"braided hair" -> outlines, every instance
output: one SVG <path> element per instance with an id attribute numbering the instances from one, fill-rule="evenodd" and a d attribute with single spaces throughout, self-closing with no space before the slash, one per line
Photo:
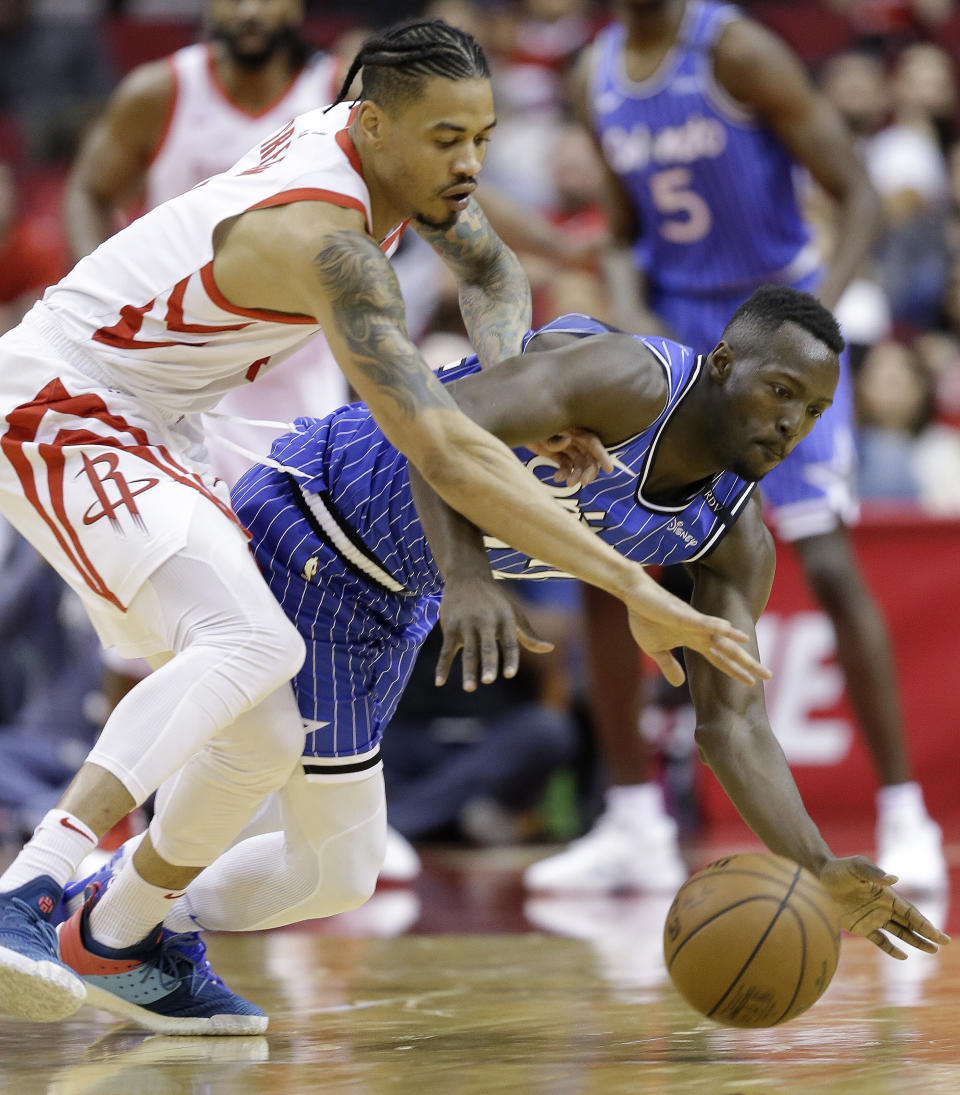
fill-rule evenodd
<path id="1" fill-rule="evenodd" d="M 362 68 L 361 98 L 371 100 L 383 108 L 404 103 L 416 95 L 424 78 L 439 76 L 452 80 L 489 78 L 490 72 L 485 55 L 480 45 L 470 34 L 439 19 L 411 20 L 396 24 L 366 40 L 347 71 L 334 105 L 346 100 L 351 83 Z"/>

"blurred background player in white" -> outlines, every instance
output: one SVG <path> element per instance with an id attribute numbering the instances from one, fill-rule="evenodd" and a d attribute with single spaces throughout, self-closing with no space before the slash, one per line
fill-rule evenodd
<path id="1" fill-rule="evenodd" d="M 614 8 L 616 19 L 583 55 L 574 82 L 575 111 L 592 131 L 606 168 L 613 247 L 607 263 L 613 322 L 627 331 L 661 330 L 704 352 L 714 346 L 726 316 L 760 283 L 775 282 L 813 291 L 832 310 L 868 254 L 880 227 L 880 203 L 840 117 L 810 82 L 798 58 L 775 35 L 731 6 L 706 0 L 623 0 Z M 832 621 L 849 697 L 878 772 L 876 859 L 910 889 L 942 889 L 947 876 L 940 829 L 927 813 L 920 786 L 912 780 L 892 656 L 885 624 L 856 562 L 847 528 L 857 515 L 850 379 L 843 376 L 835 403 L 815 434 L 763 483 L 767 513 L 781 538 L 793 542 L 811 590 Z M 530 866 L 525 883 L 535 890 L 674 889 L 686 875 L 674 821 L 667 813 L 638 730 L 641 690 L 636 659 L 624 643 L 625 627 L 619 607 L 597 591 L 586 590 L 592 718 L 609 777 L 605 810 L 591 831 L 564 852 Z M 800 211 L 792 175 L 802 165 L 835 201 L 834 249 L 823 269 Z"/>

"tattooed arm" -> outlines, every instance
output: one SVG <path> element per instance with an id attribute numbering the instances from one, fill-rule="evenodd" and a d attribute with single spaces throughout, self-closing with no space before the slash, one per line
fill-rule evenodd
<path id="1" fill-rule="evenodd" d="M 236 306 L 310 315 L 318 320 L 345 375 L 366 402 L 388 439 L 410 459 L 433 489 L 474 524 L 524 552 L 612 593 L 627 604 L 636 641 L 657 660 L 674 684 L 684 677 L 670 650 L 677 646 L 690 646 L 719 667 L 750 683 L 766 672 L 742 646 L 747 637 L 723 620 L 705 617 L 662 589 L 637 565 L 623 558 L 554 502 L 545 488 L 526 472 L 506 446 L 468 418 L 439 383 L 407 336 L 402 296 L 389 262 L 364 230 L 357 214 L 312 201 L 249 212 L 215 233 L 214 278 L 224 296 Z"/>
<path id="2" fill-rule="evenodd" d="M 530 327 L 531 317 L 530 289 L 528 279 L 515 255 L 495 233 L 475 198 L 470 203 L 450 229 L 443 230 L 414 221 L 414 228 L 440 255 L 457 276 L 461 311 L 469 338 L 483 365 L 487 366 L 520 352 L 522 337 Z"/>

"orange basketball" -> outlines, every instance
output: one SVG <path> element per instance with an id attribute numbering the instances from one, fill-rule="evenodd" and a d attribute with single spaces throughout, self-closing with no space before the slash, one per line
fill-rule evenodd
<path id="1" fill-rule="evenodd" d="M 768 853 L 746 853 L 718 860 L 692 876 L 679 890 L 668 913 L 664 929 L 664 959 L 674 985 L 690 1006 L 719 1024 L 741 1027 L 768 1027 L 793 1019 L 820 998 L 833 977 L 839 956 L 840 925 L 837 907 L 816 878 L 791 860 Z"/>

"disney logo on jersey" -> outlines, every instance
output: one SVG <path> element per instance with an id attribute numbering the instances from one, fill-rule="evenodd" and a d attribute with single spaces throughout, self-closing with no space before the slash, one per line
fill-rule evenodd
<path id="1" fill-rule="evenodd" d="M 697 546 L 700 543 L 698 538 L 686 530 L 683 521 L 672 516 L 666 523 L 664 528 L 678 537 L 689 547 Z"/>
<path id="2" fill-rule="evenodd" d="M 617 174 L 626 174 L 645 169 L 648 165 L 689 164 L 701 159 L 712 159 L 721 156 L 726 149 L 728 137 L 727 130 L 719 120 L 699 115 L 693 115 L 680 125 L 662 127 L 654 131 L 642 123 L 635 124 L 630 129 L 615 125 L 608 128 L 602 133 L 602 147 L 608 161 Z"/>

